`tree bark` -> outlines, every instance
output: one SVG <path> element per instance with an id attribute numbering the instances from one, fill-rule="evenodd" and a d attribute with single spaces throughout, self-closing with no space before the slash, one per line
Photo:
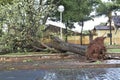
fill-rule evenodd
<path id="1" fill-rule="evenodd" d="M 74 44 L 66 42 L 62 40 L 57 37 L 53 36 L 51 36 L 51 40 L 52 40 L 50 44 L 48 45 L 51 47 L 56 49 L 60 51 L 67 51 L 71 52 L 82 55 L 83 56 L 85 56 L 86 49 L 87 47 L 86 46 L 82 46 L 78 44 Z"/>

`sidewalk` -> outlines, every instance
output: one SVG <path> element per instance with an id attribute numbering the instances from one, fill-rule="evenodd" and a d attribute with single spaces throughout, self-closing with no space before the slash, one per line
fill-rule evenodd
<path id="1" fill-rule="evenodd" d="M 98 61 L 90 63 L 89 62 L 85 60 L 85 58 L 80 56 L 80 57 L 77 55 L 70 54 L 70 55 L 52 54 L 37 54 L 33 55 L 27 55 L 11 56 L 1 56 L 0 59 L 0 70 L 11 70 L 26 69 L 74 69 L 79 68 L 77 69 L 84 68 L 120 68 L 120 60 L 110 60 Z"/>

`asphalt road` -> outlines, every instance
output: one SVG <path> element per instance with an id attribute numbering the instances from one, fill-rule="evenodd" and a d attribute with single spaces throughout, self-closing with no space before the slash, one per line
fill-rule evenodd
<path id="1" fill-rule="evenodd" d="M 83 68 L 79 69 L 56 69 L 44 70 L 40 69 L 36 70 L 22 70 L 6 71 L 0 71 L 0 80 L 120 80 L 120 68 L 94 68 L 96 69 L 92 68 L 93 69 L 89 68 Z"/>

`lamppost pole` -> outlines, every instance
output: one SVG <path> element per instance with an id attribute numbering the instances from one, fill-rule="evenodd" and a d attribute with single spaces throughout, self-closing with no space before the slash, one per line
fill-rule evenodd
<path id="1" fill-rule="evenodd" d="M 60 21 L 62 25 L 62 12 L 60 12 Z M 62 40 L 62 26 L 60 29 L 61 37 Z"/>
<path id="2" fill-rule="evenodd" d="M 61 4 L 58 8 L 58 10 L 60 13 L 60 21 L 62 25 L 62 14 L 64 10 L 64 6 L 62 5 Z M 60 36 L 62 40 L 62 27 L 61 25 L 60 32 Z"/>

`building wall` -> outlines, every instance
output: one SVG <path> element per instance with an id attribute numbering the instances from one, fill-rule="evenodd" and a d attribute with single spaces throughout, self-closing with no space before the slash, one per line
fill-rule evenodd
<path id="1" fill-rule="evenodd" d="M 112 44 L 120 45 L 120 30 L 118 30 L 117 34 L 115 34 L 115 30 L 112 30 Z M 80 44 L 80 36 L 69 36 L 68 38 L 68 42 L 76 44 Z M 97 33 L 96 37 L 95 35 L 94 38 L 102 36 L 105 34 L 107 36 L 108 33 L 109 35 L 110 31 L 108 30 L 97 30 L 96 34 Z M 87 45 L 88 43 L 89 45 L 89 36 L 83 36 L 83 44 Z M 108 45 L 109 43 L 110 45 L 110 39 L 108 36 L 105 40 L 104 43 Z"/>
<path id="2" fill-rule="evenodd" d="M 120 30 L 118 30 L 117 34 L 115 34 L 115 30 L 112 30 L 112 44 L 117 44 L 117 45 L 120 45 Z M 80 44 L 81 41 L 80 41 L 80 35 L 71 35 L 71 36 L 68 36 L 68 41 L 69 43 Z M 107 35 L 109 33 L 111 32 L 109 30 L 98 30 L 96 31 L 97 35 L 93 37 L 96 38 L 97 37 L 103 36 L 105 34 Z M 83 36 L 83 39 L 82 39 L 83 44 L 85 44 L 86 45 L 89 44 L 89 36 Z M 108 37 L 105 39 L 105 44 L 110 44 L 110 38 Z M 43 42 L 50 42 L 50 40 L 49 37 L 45 38 L 43 41 Z M 63 39 L 64 41 L 65 39 Z M 64 37 L 63 37 L 64 38 Z"/>
<path id="3" fill-rule="evenodd" d="M 80 36 L 69 36 L 68 38 L 68 42 L 71 43 L 77 44 L 81 44 L 80 41 L 81 43 L 80 38 Z M 82 44 L 86 44 L 84 45 L 89 44 L 89 37 L 87 36 L 83 36 L 82 40 Z"/>
<path id="4" fill-rule="evenodd" d="M 119 29 L 115 35 L 115 30 L 112 30 L 112 44 L 116 44 L 120 45 L 120 31 Z M 105 33 L 106 35 L 111 32 L 108 30 L 97 30 L 97 34 L 99 35 L 95 36 L 94 37 L 94 38 L 99 36 L 103 36 Z M 110 44 L 110 38 L 108 36 L 105 40 L 105 44 Z"/>

